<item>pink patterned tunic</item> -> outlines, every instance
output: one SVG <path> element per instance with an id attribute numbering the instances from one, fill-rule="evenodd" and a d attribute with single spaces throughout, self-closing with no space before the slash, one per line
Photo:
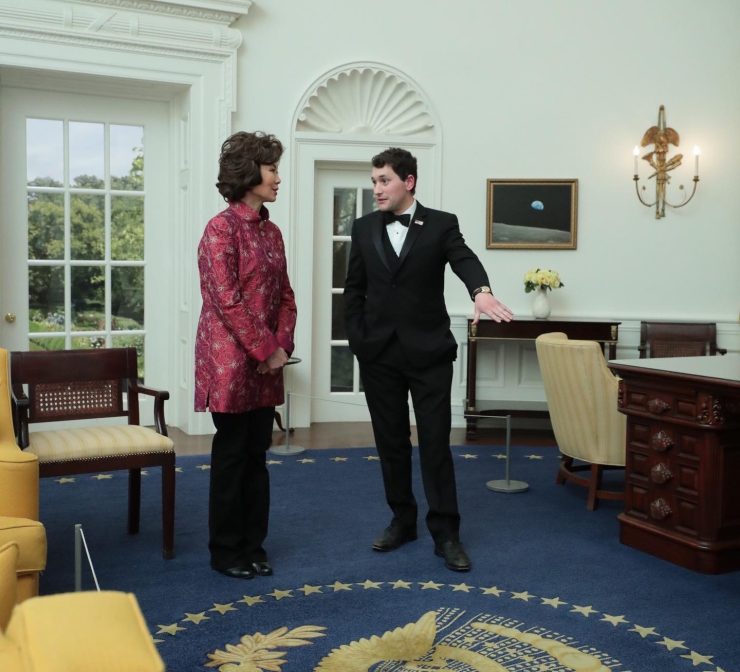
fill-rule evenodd
<path id="1" fill-rule="evenodd" d="M 203 304 L 198 325 L 195 349 L 195 411 L 238 413 L 284 403 L 283 375 L 257 374 L 257 365 L 266 359 L 281 345 L 289 355 L 294 349 L 293 339 L 297 313 L 293 292 L 288 277 L 284 246 L 279 228 L 269 220 L 269 213 L 265 207 L 258 213 L 242 202 L 231 202 L 227 208 L 208 222 L 198 247 L 198 263 Z"/>

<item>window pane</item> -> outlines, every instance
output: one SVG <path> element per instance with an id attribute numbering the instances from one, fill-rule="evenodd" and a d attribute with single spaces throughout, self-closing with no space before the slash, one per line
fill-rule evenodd
<path id="1" fill-rule="evenodd" d="M 100 331 L 105 330 L 105 302 L 104 298 L 105 280 L 104 266 L 81 266 L 71 268 L 71 279 L 72 331 Z"/>
<path id="2" fill-rule="evenodd" d="M 345 340 L 347 339 L 344 315 L 344 296 L 341 294 L 332 294 L 332 319 L 331 340 Z"/>
<path id="3" fill-rule="evenodd" d="M 112 267 L 111 272 L 111 302 L 112 330 L 122 330 L 143 329 L 144 325 L 144 267 Z"/>
<path id="4" fill-rule="evenodd" d="M 104 188 L 104 127 L 103 123 L 69 122 L 69 156 L 70 184 L 77 187 L 94 188 Z"/>
<path id="5" fill-rule="evenodd" d="M 72 337 L 71 341 L 73 349 L 102 349 L 106 347 L 106 340 L 105 336 L 99 335 L 93 335 L 89 336 L 78 336 Z"/>
<path id="6" fill-rule="evenodd" d="M 115 260 L 144 260 L 144 197 L 132 196 L 111 196 L 111 258 Z"/>
<path id="7" fill-rule="evenodd" d="M 28 280 L 29 320 L 29 332 L 51 332 L 64 330 L 64 267 L 56 266 L 54 267 L 30 267 Z"/>
<path id="8" fill-rule="evenodd" d="M 119 190 L 143 190 L 143 127 L 139 126 L 110 125 L 110 166 L 111 188 Z"/>
<path id="9" fill-rule="evenodd" d="M 26 128 L 27 184 L 35 186 L 50 186 L 59 187 L 63 186 L 63 124 L 62 120 L 27 119 Z"/>
<path id="10" fill-rule="evenodd" d="M 331 346 L 331 392 L 353 392 L 353 380 L 354 358 L 348 346 Z"/>
<path id="11" fill-rule="evenodd" d="M 373 196 L 373 189 L 362 189 L 362 214 L 363 216 L 377 209 L 377 205 Z"/>
<path id="12" fill-rule="evenodd" d="M 335 241 L 333 245 L 334 249 L 333 257 L 332 280 L 332 287 L 337 289 L 344 288 L 349 259 L 350 245 L 350 241 L 345 241 L 339 242 Z"/>
<path id="13" fill-rule="evenodd" d="M 28 259 L 64 259 L 64 199 L 63 194 L 56 194 L 29 192 L 27 196 L 28 210 Z"/>
<path id="14" fill-rule="evenodd" d="M 334 235 L 351 235 L 351 229 L 352 223 L 356 216 L 356 208 L 357 194 L 356 189 L 340 188 L 335 188 L 334 193 L 333 216 L 333 231 Z"/>
<path id="15" fill-rule="evenodd" d="M 144 350 L 144 335 L 115 335 L 112 339 L 112 343 L 113 347 L 135 347 L 137 351 L 137 363 L 138 377 L 140 382 L 143 382 L 144 378 L 145 363 Z"/>
<path id="16" fill-rule="evenodd" d="M 103 260 L 105 256 L 105 230 L 104 226 L 105 202 L 103 195 L 77 194 L 71 196 L 70 202 L 71 212 L 71 258 L 75 260 Z"/>
<path id="17" fill-rule="evenodd" d="M 48 351 L 52 350 L 56 351 L 61 350 L 65 350 L 65 337 L 63 336 L 49 337 L 31 337 L 29 343 L 29 351 Z"/>

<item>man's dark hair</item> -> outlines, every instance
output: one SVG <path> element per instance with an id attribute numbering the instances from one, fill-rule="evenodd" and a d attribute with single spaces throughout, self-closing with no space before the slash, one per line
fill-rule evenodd
<path id="1" fill-rule="evenodd" d="M 414 188 L 410 191 L 414 195 L 417 178 L 417 160 L 411 153 L 404 149 L 395 147 L 391 147 L 374 156 L 371 161 L 374 168 L 381 168 L 387 165 L 391 167 L 396 174 L 404 181 L 411 174 L 414 178 Z"/>
<path id="2" fill-rule="evenodd" d="M 232 134 L 222 145 L 219 160 L 219 173 L 216 185 L 219 192 L 228 202 L 240 201 L 249 189 L 260 184 L 262 180 L 260 166 L 278 164 L 283 152 L 283 147 L 280 141 L 273 135 L 260 132 L 249 133 L 243 131 Z"/>

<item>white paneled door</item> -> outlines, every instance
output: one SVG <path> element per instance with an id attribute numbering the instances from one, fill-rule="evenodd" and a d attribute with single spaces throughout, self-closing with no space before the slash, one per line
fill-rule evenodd
<path id="1" fill-rule="evenodd" d="M 171 285 L 170 195 L 168 108 L 166 103 L 9 87 L 0 87 L 0 123 L 2 150 L 0 165 L 0 312 L 0 344 L 8 349 L 29 350 L 135 346 L 139 352 L 140 374 L 153 384 L 167 383 L 167 365 L 172 335 L 168 315 L 172 312 Z"/>
<path id="2" fill-rule="evenodd" d="M 314 230 L 313 333 L 313 361 L 311 417 L 313 422 L 368 421 L 369 417 L 356 361 L 349 348 L 344 323 L 343 292 L 350 247 L 351 227 L 354 219 L 375 209 L 367 163 L 359 165 L 351 164 L 317 168 L 315 226 Z"/>

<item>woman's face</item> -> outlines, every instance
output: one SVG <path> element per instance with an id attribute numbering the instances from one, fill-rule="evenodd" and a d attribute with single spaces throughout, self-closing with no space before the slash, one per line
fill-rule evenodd
<path id="1" fill-rule="evenodd" d="M 248 190 L 245 198 L 250 198 L 258 200 L 262 202 L 272 202 L 276 201 L 278 191 L 281 180 L 278 171 L 278 164 L 262 164 L 260 167 L 261 176 L 262 180 L 260 184 L 253 187 Z"/>

